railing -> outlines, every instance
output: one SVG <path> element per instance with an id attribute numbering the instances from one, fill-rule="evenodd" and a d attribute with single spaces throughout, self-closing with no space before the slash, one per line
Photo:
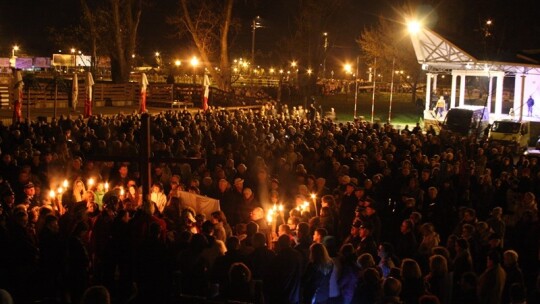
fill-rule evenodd
<path id="1" fill-rule="evenodd" d="M 199 84 L 181 84 L 150 83 L 147 89 L 147 106 L 167 107 L 178 106 L 201 107 L 205 87 Z M 55 86 L 51 75 L 44 74 L 36 79 L 37 84 L 30 88 L 26 87 L 24 91 L 25 105 L 29 98 L 31 107 L 40 108 L 50 108 L 54 106 L 55 99 L 59 108 L 64 108 L 72 105 L 72 79 L 67 77 L 63 79 L 64 85 L 58 87 L 55 94 Z M 115 84 L 108 82 L 98 82 L 93 87 L 93 97 L 94 105 L 98 107 L 105 106 L 127 106 L 139 103 L 140 93 L 140 85 L 137 81 L 124 84 Z M 236 95 L 232 92 L 227 92 L 214 87 L 210 87 L 209 100 L 209 105 L 217 107 L 229 107 L 258 105 L 255 97 Z M 13 74 L 0 73 L 0 107 L 7 107 L 11 105 L 14 99 L 14 89 L 12 85 Z M 86 91 L 84 85 L 84 75 L 79 76 L 78 107 L 82 107 L 86 98 Z"/>

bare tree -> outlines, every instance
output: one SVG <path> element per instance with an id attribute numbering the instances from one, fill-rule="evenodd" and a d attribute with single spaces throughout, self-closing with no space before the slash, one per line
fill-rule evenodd
<path id="1" fill-rule="evenodd" d="M 102 44 L 105 48 L 106 53 L 111 57 L 111 69 L 113 82 L 118 83 L 124 83 L 128 82 L 131 69 L 132 54 L 134 54 L 137 42 L 137 34 L 143 8 L 143 0 L 102 0 L 98 1 L 80 0 L 84 18 L 89 29 L 93 56 L 97 56 L 97 45 Z"/>
<path id="2" fill-rule="evenodd" d="M 392 73 L 392 63 L 395 59 L 395 70 L 402 70 L 411 77 L 403 77 L 401 81 L 408 84 L 412 89 L 412 101 L 416 101 L 416 93 L 417 85 L 424 75 L 415 55 L 410 38 L 408 36 L 402 24 L 394 23 L 390 22 L 383 18 L 379 18 L 379 23 L 375 26 L 364 29 L 360 37 L 357 41 L 363 52 L 363 59 L 367 62 L 373 62 L 377 57 L 377 69 L 383 73 Z"/>
<path id="3" fill-rule="evenodd" d="M 229 90 L 231 82 L 230 76 L 229 43 L 229 37 L 230 31 L 234 24 L 232 17 L 234 0 L 216 1 L 194 0 L 180 0 L 180 15 L 168 20 L 177 27 L 180 35 L 188 33 L 191 37 L 200 55 L 202 63 L 205 68 L 215 81 L 218 87 L 225 90 Z M 211 63 L 219 62 L 219 69 L 215 69 Z"/>

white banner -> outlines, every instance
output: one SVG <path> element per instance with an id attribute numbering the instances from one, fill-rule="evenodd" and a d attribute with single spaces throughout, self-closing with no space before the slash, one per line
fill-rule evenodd
<path id="1" fill-rule="evenodd" d="M 219 200 L 195 194 L 189 192 L 181 191 L 179 197 L 182 208 L 189 207 L 193 208 L 197 214 L 203 214 L 207 217 L 205 218 L 209 220 L 212 212 L 220 210 L 220 205 Z"/>

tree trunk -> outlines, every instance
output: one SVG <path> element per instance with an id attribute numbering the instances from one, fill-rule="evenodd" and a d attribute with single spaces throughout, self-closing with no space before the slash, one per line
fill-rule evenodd
<path id="1" fill-rule="evenodd" d="M 129 82 L 130 74 L 130 69 L 125 60 L 114 58 L 111 58 L 111 75 L 113 83 L 117 83 L 118 84 L 123 83 L 127 83 Z"/>

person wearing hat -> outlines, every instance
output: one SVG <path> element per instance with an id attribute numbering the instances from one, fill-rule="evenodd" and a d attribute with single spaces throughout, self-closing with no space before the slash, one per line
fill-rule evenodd
<path id="1" fill-rule="evenodd" d="M 240 178 L 235 178 L 233 184 L 233 191 L 240 199 L 243 195 L 244 185 L 244 179 Z"/>
<path id="2" fill-rule="evenodd" d="M 365 208 L 362 214 L 363 222 L 364 223 L 369 223 L 372 228 L 372 236 L 377 243 L 380 239 L 381 231 L 381 221 L 379 217 L 376 212 L 376 210 L 374 206 L 373 207 L 374 203 L 372 200 L 367 200 L 365 206 L 364 205 Z"/>
<path id="3" fill-rule="evenodd" d="M 363 222 L 359 228 L 359 232 L 360 242 L 356 249 L 356 254 L 359 256 L 365 253 L 370 253 L 373 257 L 377 257 L 378 250 L 374 239 L 372 235 L 373 228 L 369 222 Z"/>
<path id="4" fill-rule="evenodd" d="M 344 244 L 350 244 L 354 247 L 352 248 L 357 248 L 360 244 L 361 239 L 359 236 L 359 229 L 361 225 L 361 221 L 359 220 L 355 220 L 352 225 L 350 230 L 350 234 L 347 237 L 343 243 Z"/>
<path id="5" fill-rule="evenodd" d="M 29 207 L 29 208 L 40 205 L 38 201 L 37 201 L 35 185 L 31 182 L 29 182 L 24 185 L 24 191 L 25 197 L 21 204 L 23 204 Z"/>

